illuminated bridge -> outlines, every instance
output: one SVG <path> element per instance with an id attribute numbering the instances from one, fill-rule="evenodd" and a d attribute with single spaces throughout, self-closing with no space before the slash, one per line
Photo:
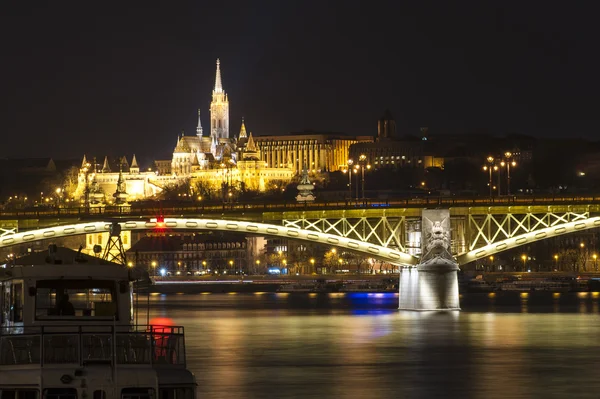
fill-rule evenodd
<path id="1" fill-rule="evenodd" d="M 171 203 L 153 203 L 135 204 L 125 207 L 38 209 L 10 212 L 0 212 L 0 248 L 43 239 L 49 239 L 73 235 L 108 231 L 111 222 L 118 221 L 124 230 L 156 229 L 156 223 L 150 220 L 160 215 L 165 217 L 165 228 L 176 230 L 219 230 L 303 240 L 347 249 L 396 264 L 415 265 L 420 254 L 421 213 L 423 209 L 445 208 L 450 210 L 452 234 L 452 250 L 461 265 L 496 253 L 541 240 L 588 229 L 600 227 L 600 196 L 574 197 L 564 196 L 524 197 L 474 198 L 444 197 L 351 202 L 317 202 L 307 205 L 295 203 L 237 203 L 229 204 Z"/>

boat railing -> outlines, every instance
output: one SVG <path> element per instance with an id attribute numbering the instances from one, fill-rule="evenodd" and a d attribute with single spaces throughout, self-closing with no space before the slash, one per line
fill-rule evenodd
<path id="1" fill-rule="evenodd" d="M 72 364 L 83 366 L 94 364 L 108 364 L 112 366 L 127 365 L 149 365 L 155 367 L 186 367 L 184 329 L 180 326 L 137 326 L 133 327 L 105 326 L 45 326 L 40 327 L 3 329 L 0 338 L 0 365 L 38 365 L 42 367 L 51 365 Z"/>

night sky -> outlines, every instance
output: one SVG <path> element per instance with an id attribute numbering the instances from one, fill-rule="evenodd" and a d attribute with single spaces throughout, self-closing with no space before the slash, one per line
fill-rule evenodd
<path id="1" fill-rule="evenodd" d="M 216 57 L 221 59 L 223 84 L 230 100 L 230 132 L 237 134 L 242 115 L 254 135 L 278 134 L 309 129 L 363 135 L 376 134 L 376 121 L 389 107 L 402 133 L 416 133 L 421 126 L 428 126 L 432 135 L 436 130 L 485 129 L 497 134 L 515 132 L 543 137 L 574 136 L 597 138 L 599 121 L 599 32 L 596 9 L 588 2 L 468 2 L 288 1 L 205 1 L 183 2 L 119 2 L 53 1 L 41 6 L 22 1 L 4 2 L 0 13 L 1 75 L 0 117 L 2 133 L 1 157 L 79 157 L 83 154 L 136 155 L 143 160 L 169 159 L 181 129 L 195 135 L 197 108 L 202 108 L 206 136 Z"/>

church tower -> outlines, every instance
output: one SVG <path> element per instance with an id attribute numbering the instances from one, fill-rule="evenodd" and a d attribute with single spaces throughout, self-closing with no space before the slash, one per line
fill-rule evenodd
<path id="1" fill-rule="evenodd" d="M 229 139 L 229 105 L 227 95 L 223 89 L 222 84 L 220 66 L 220 60 L 217 58 L 216 65 L 216 73 L 215 86 L 212 95 L 212 99 L 210 107 L 211 126 L 211 137 L 213 141 L 217 141 L 220 139 Z"/>

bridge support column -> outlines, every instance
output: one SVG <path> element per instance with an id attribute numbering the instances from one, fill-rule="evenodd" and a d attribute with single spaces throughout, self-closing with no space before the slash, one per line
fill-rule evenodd
<path id="1" fill-rule="evenodd" d="M 423 210 L 422 237 L 421 235 L 422 249 L 421 260 L 417 267 L 403 268 L 400 273 L 399 294 L 399 310 L 434 311 L 460 310 L 458 286 L 458 264 L 450 252 L 450 219 L 449 210 L 445 210 Z"/>

